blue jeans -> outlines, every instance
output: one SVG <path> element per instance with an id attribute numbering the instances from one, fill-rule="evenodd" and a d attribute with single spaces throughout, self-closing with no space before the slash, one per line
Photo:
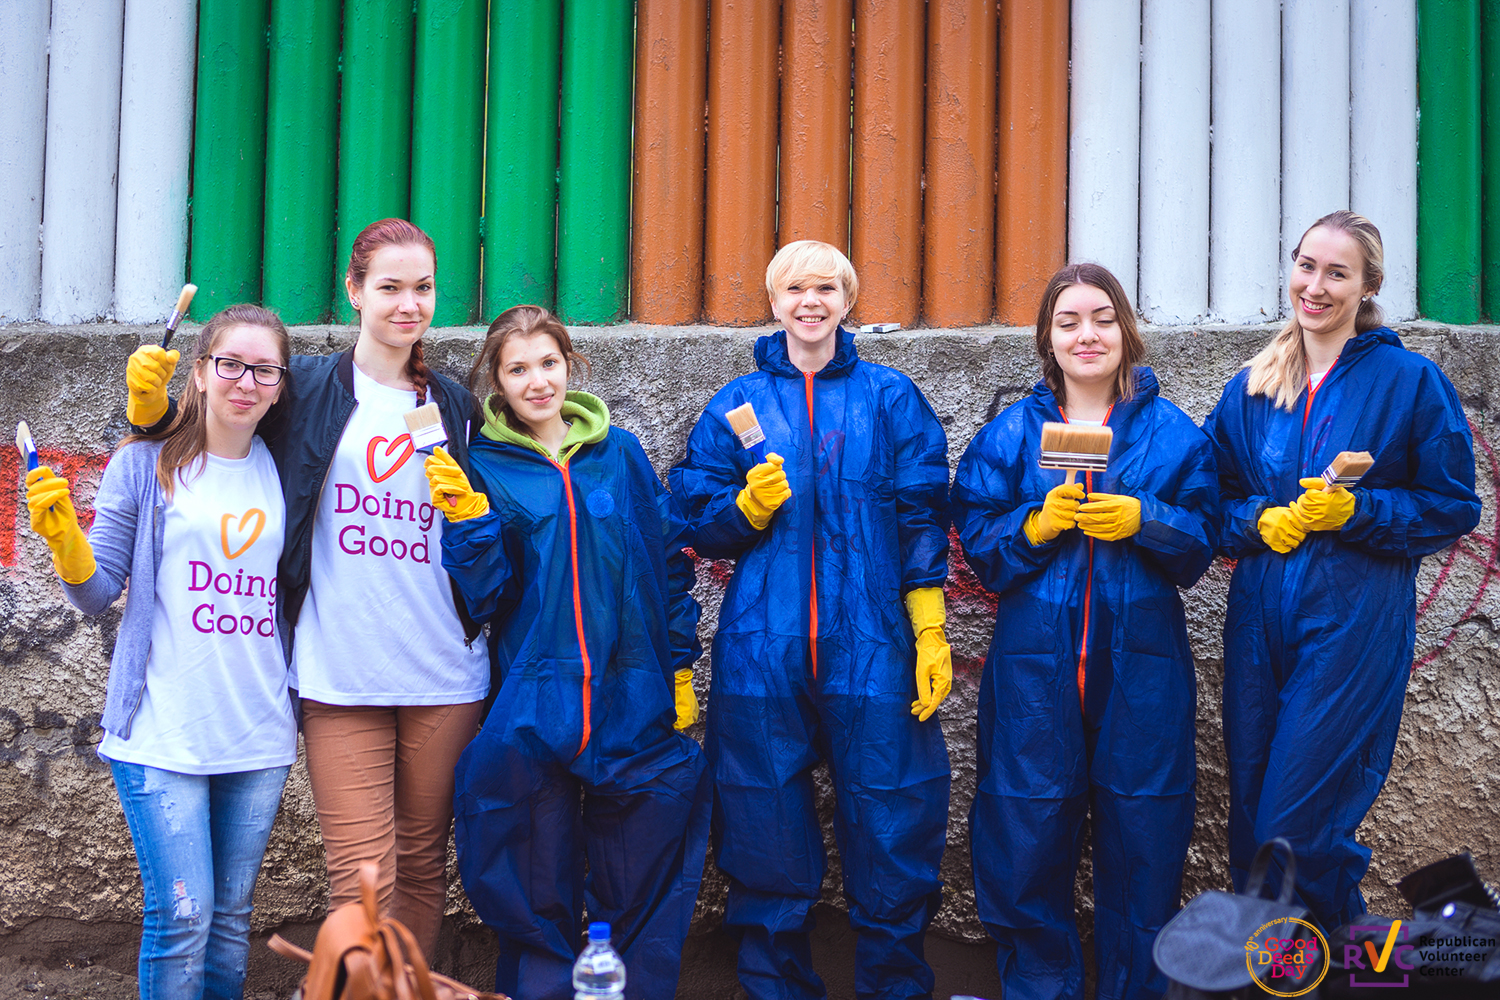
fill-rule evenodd
<path id="1" fill-rule="evenodd" d="M 210 775 L 189 775 L 135 764 L 109 761 L 133 841 L 144 889 L 144 920 L 138 971 L 141 1000 L 238 1000 L 242 997 L 249 946 L 249 929 L 254 887 L 289 767 Z"/>

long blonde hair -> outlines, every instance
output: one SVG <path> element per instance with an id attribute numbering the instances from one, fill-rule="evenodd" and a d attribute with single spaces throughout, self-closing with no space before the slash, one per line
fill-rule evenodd
<path id="1" fill-rule="evenodd" d="M 1248 395 L 1273 397 L 1277 407 L 1291 412 L 1307 381 L 1308 374 L 1303 332 L 1294 309 L 1290 318 L 1273 340 L 1245 365 L 1249 368 Z M 1383 247 L 1377 227 L 1365 217 L 1345 209 L 1326 214 L 1306 230 L 1291 254 L 1294 265 L 1307 234 L 1320 227 L 1349 234 L 1363 253 L 1363 288 L 1373 296 L 1360 302 L 1355 318 L 1355 333 L 1363 333 L 1384 325 L 1383 311 L 1372 299 L 1383 283 Z"/>

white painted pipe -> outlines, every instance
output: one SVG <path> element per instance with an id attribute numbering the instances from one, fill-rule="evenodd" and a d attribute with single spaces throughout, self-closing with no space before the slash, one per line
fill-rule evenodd
<path id="1" fill-rule="evenodd" d="M 50 0 L 16 0 L 8 5 L 0 38 L 0 101 L 0 277 L 0 324 L 35 318 L 39 309 L 41 273 L 40 230 L 42 216 L 47 82 L 47 38 Z"/>
<path id="2" fill-rule="evenodd" d="M 111 313 L 115 248 L 116 191 L 123 19 L 123 0 L 54 0 L 51 15 L 45 169 L 40 318 L 50 323 L 77 323 L 105 318 Z"/>
<path id="3" fill-rule="evenodd" d="M 1140 46 L 1140 0 L 1073 0 L 1071 11 L 1071 65 L 1068 226 L 1068 261 L 1092 260 L 1110 268 L 1128 292 L 1136 291 L 1138 270 Z"/>
<path id="4" fill-rule="evenodd" d="M 1281 146 L 1281 20 L 1279 0 L 1214 0 L 1212 18 L 1212 144 L 1211 163 L 1210 312 L 1216 320 L 1232 323 L 1266 322 L 1280 315 Z"/>
<path id="5" fill-rule="evenodd" d="M 1377 299 L 1390 321 L 1405 320 L 1416 317 L 1417 191 L 1417 17 L 1415 0 L 1362 0 L 1351 7 L 1351 208 L 1371 219 L 1381 232 L 1384 251 L 1385 282 Z"/>
<path id="6" fill-rule="evenodd" d="M 1142 30 L 1140 173 L 1140 266 L 1138 308 L 1149 322 L 1168 324 L 1192 323 L 1204 318 L 1208 311 L 1210 64 L 1210 6 L 1200 0 L 1144 0 Z"/>
<path id="7" fill-rule="evenodd" d="M 188 223 L 187 204 L 192 136 L 197 0 L 126 0 L 120 111 L 119 184 L 115 242 L 114 313 L 118 322 L 160 323 L 171 309 L 185 279 Z"/>
<path id="8" fill-rule="evenodd" d="M 1281 272 L 1283 283 L 1290 270 L 1290 257 L 1305 230 L 1322 215 L 1349 207 L 1350 148 L 1349 139 L 1349 5 L 1343 0 L 1285 0 L 1282 21 L 1282 245 Z"/>

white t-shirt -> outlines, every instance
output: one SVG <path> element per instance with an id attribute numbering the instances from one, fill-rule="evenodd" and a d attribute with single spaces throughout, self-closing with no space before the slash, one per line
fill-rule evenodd
<path id="1" fill-rule="evenodd" d="M 162 560 L 156 574 L 156 597 L 144 691 L 127 740 L 107 732 L 98 750 L 102 757 L 199 776 L 290 765 L 296 758 L 296 726 L 288 691 L 288 672 L 275 624 L 277 566 L 283 545 L 285 510 L 279 477 L 267 447 L 256 437 L 247 458 L 236 460 L 207 455 L 198 475 L 196 464 L 179 473 L 172 499 L 164 508 Z"/>
<path id="2" fill-rule="evenodd" d="M 1309 373 L 1309 380 L 1310 388 L 1315 392 L 1331 369 L 1325 369 L 1323 372 Z"/>
<path id="3" fill-rule="evenodd" d="M 421 454 L 414 451 L 402 416 L 416 406 L 416 392 L 385 387 L 354 367 L 355 405 L 326 476 L 312 530 L 310 584 L 295 631 L 292 668 L 293 682 L 302 697 L 336 705 L 438 705 L 482 700 L 489 687 L 488 657 L 482 641 L 466 647 L 449 577 L 441 564 L 442 514 L 432 507 Z"/>

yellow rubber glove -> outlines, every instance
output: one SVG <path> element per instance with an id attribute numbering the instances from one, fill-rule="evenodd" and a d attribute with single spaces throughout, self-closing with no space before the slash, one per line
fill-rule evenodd
<path id="1" fill-rule="evenodd" d="M 911 713 L 923 722 L 930 718 L 951 691 L 952 675 L 951 648 L 944 635 L 945 613 L 944 595 L 941 587 L 913 589 L 906 594 L 905 602 L 916 638 L 916 684 L 918 696 L 911 706 Z"/>
<path id="2" fill-rule="evenodd" d="M 1075 527 L 1076 518 L 1085 494 L 1083 485 L 1078 483 L 1058 485 L 1048 492 L 1041 508 L 1029 515 L 1023 525 L 1023 529 L 1032 546 L 1039 546 L 1056 538 L 1064 531 Z"/>
<path id="3" fill-rule="evenodd" d="M 1337 530 L 1353 515 L 1356 503 L 1354 495 L 1342 486 L 1325 493 L 1325 481 L 1317 477 L 1301 478 L 1298 483 L 1306 491 L 1290 506 L 1299 524 L 1305 531 Z"/>
<path id="4" fill-rule="evenodd" d="M 127 363 L 126 379 L 128 391 L 126 410 L 127 421 L 138 427 L 150 427 L 159 421 L 169 409 L 167 387 L 173 375 L 180 356 L 177 350 L 164 350 L 156 344 L 147 344 L 139 347 L 131 354 Z"/>
<path id="5" fill-rule="evenodd" d="M 676 714 L 674 728 L 678 731 L 684 730 L 696 723 L 699 718 L 699 705 L 693 685 L 693 671 L 689 667 L 674 672 L 674 695 Z"/>
<path id="6" fill-rule="evenodd" d="M 1088 536 L 1101 540 L 1116 541 L 1131 537 L 1139 531 L 1141 526 L 1141 501 L 1133 496 L 1094 492 L 1087 494 L 1087 501 L 1078 508 L 1076 526 Z"/>
<path id="7" fill-rule="evenodd" d="M 32 529 L 46 541 L 52 552 L 54 568 L 60 578 L 70 584 L 81 584 L 90 578 L 97 568 L 92 550 L 78 523 L 67 481 L 54 475 L 48 466 L 40 466 L 26 475 L 27 503 Z"/>
<path id="8" fill-rule="evenodd" d="M 441 446 L 437 446 L 424 463 L 424 470 L 429 482 L 432 505 L 444 514 L 448 521 L 457 522 L 481 516 L 489 512 L 489 501 L 485 494 L 475 492 L 461 468 Z"/>
<path id="9" fill-rule="evenodd" d="M 767 453 L 766 461 L 751 468 L 747 474 L 747 486 L 736 496 L 736 504 L 751 524 L 758 530 L 764 530 L 769 524 L 774 513 L 792 494 L 783 467 L 783 457 L 774 453 Z"/>
<path id="10" fill-rule="evenodd" d="M 1257 526 L 1262 538 L 1271 549 L 1279 553 L 1286 554 L 1295 549 L 1306 538 L 1306 532 L 1291 507 L 1279 506 L 1265 509 L 1258 520 Z"/>

